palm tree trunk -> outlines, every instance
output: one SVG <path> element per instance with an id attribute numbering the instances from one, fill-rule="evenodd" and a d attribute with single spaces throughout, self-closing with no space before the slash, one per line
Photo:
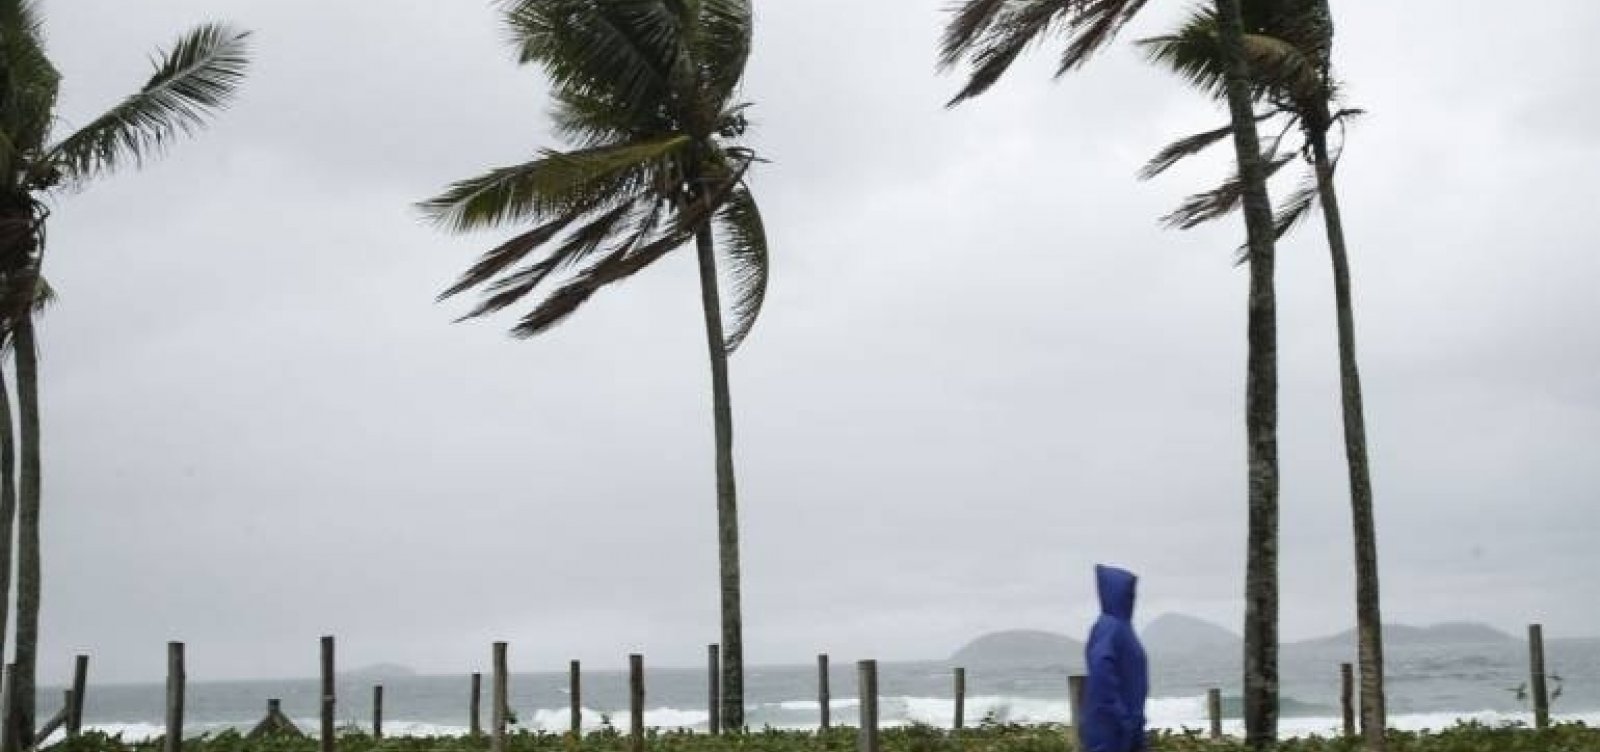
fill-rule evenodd
<path id="1" fill-rule="evenodd" d="M 1334 181 L 1334 169 L 1328 152 L 1326 135 L 1331 117 L 1324 102 L 1315 122 L 1308 128 L 1333 268 L 1336 303 L 1342 403 L 1356 560 L 1358 658 L 1360 673 L 1361 715 L 1368 751 L 1383 752 L 1386 748 L 1386 704 L 1384 687 L 1383 644 L 1374 509 L 1368 461 L 1361 380 L 1357 362 L 1351 285 L 1346 244 Z"/>
<path id="2" fill-rule="evenodd" d="M 718 546 L 720 577 L 721 637 L 721 722 L 725 730 L 737 733 L 744 729 L 743 671 L 739 541 L 736 490 L 732 450 L 733 438 L 728 359 L 723 328 L 713 236 L 708 222 L 696 235 L 702 300 L 712 376 L 716 456 Z"/>
<path id="3" fill-rule="evenodd" d="M 15 660 L 17 669 L 13 686 L 15 718 L 11 726 L 10 744 L 26 750 L 34 744 L 35 690 L 41 586 L 40 559 L 40 512 L 41 484 L 37 354 L 32 309 L 30 304 L 18 318 L 14 332 L 20 424 L 21 464 L 20 472 L 16 644 Z"/>
<path id="4" fill-rule="evenodd" d="M 1219 38 L 1228 69 L 1226 86 L 1238 164 L 1244 188 L 1243 203 L 1248 236 L 1250 283 L 1248 310 L 1248 336 L 1246 418 L 1248 453 L 1248 544 L 1246 572 L 1243 697 L 1247 744 L 1262 750 L 1275 741 L 1278 715 L 1278 512 L 1279 476 L 1277 445 L 1277 385 L 1275 299 L 1275 228 L 1248 83 L 1248 70 L 1243 47 L 1243 27 L 1239 0 L 1217 0 Z"/>
<path id="5" fill-rule="evenodd" d="M 16 552 L 14 544 L 17 506 L 14 427 L 8 387 L 5 382 L 3 366 L 0 366 L 0 657 L 5 654 L 4 646 L 10 614 L 10 599 L 13 558 Z M 9 729 L 0 721 L 0 750 L 7 749 L 6 738 Z M 0 708 L 0 719 L 4 719 L 5 711 Z"/>

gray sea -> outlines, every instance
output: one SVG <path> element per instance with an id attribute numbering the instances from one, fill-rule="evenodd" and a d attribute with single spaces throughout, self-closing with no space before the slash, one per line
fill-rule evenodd
<path id="1" fill-rule="evenodd" d="M 1528 678 L 1526 646 L 1514 642 L 1479 645 L 1393 645 L 1388 650 L 1388 687 L 1391 723 L 1398 728 L 1438 728 L 1468 719 L 1496 723 L 1527 720 L 1530 708 L 1516 691 Z M 340 679 L 336 716 L 341 725 L 370 726 L 373 683 L 384 684 L 386 734 L 463 734 L 468 723 L 469 675 Z M 316 679 L 209 682 L 190 679 L 186 705 L 186 735 L 250 727 L 262 718 L 268 698 L 281 698 L 285 712 L 308 731 L 316 729 L 319 684 Z M 967 723 L 989 717 L 1004 722 L 1065 722 L 1068 716 L 1067 677 L 1077 667 L 1067 664 L 1048 667 L 968 667 Z M 1200 728 L 1205 724 L 1204 693 L 1213 686 L 1224 690 L 1226 716 L 1236 716 L 1240 656 L 1230 655 L 1152 656 L 1153 693 L 1147 712 L 1153 727 Z M 1290 646 L 1281 656 L 1283 729 L 1284 734 L 1327 733 L 1338 727 L 1339 663 L 1353 660 L 1352 650 Z M 880 666 L 880 716 L 885 724 L 916 722 L 948 727 L 953 715 L 953 681 L 949 663 L 886 663 Z M 753 727 L 810 728 L 818 722 L 817 669 L 810 665 L 755 667 L 747 670 L 748 723 Z M 1547 643 L 1547 668 L 1559 693 L 1551 707 L 1558 718 L 1600 722 L 1600 640 L 1554 640 Z M 161 684 L 96 685 L 91 681 L 85 708 L 86 725 L 132 738 L 159 735 L 163 716 L 164 688 Z M 646 667 L 646 726 L 666 728 L 703 728 L 707 718 L 705 669 Z M 565 731 L 569 722 L 568 678 L 563 666 L 560 672 L 515 674 L 510 678 L 510 703 L 520 728 Z M 585 666 L 582 698 L 586 727 L 628 726 L 625 660 L 614 667 Z M 856 666 L 836 656 L 830 678 L 834 723 L 854 724 L 857 710 Z M 61 688 L 40 689 L 40 716 L 51 715 L 61 705 Z M 488 723 L 488 677 L 484 679 L 484 723 Z"/>

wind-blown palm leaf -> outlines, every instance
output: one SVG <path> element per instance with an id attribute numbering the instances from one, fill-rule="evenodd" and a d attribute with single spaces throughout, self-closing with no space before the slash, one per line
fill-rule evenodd
<path id="1" fill-rule="evenodd" d="M 635 211 L 634 204 L 623 204 L 600 215 L 582 227 L 572 232 L 559 247 L 542 260 L 495 281 L 488 289 L 488 295 L 478 306 L 458 320 L 476 318 L 500 311 L 525 297 L 551 275 L 596 253 L 606 241 L 613 239 L 618 229 Z M 535 249 L 531 245 L 523 255 Z"/>
<path id="2" fill-rule="evenodd" d="M 1058 62 L 1057 75 L 1063 74 L 1079 66 L 1111 40 L 1145 6 L 1146 0 L 968 0 L 956 8 L 955 16 L 947 27 L 941 43 L 940 67 L 948 70 L 965 60 L 971 69 L 967 83 L 947 104 L 953 106 L 984 93 L 1001 78 L 1027 48 L 1038 42 L 1046 32 L 1061 29 L 1067 44 Z"/>
<path id="3" fill-rule="evenodd" d="M 221 24 L 210 24 L 199 27 L 180 39 L 171 50 L 160 56 L 155 72 L 139 93 L 133 95 L 53 148 L 51 160 L 74 182 L 112 171 L 131 160 L 136 166 L 159 152 L 176 136 L 191 133 L 203 125 L 209 116 L 230 103 L 244 77 L 249 63 L 248 34 Z"/>
<path id="4" fill-rule="evenodd" d="M 1284 237 L 1305 219 L 1316 205 L 1320 195 L 1318 180 L 1314 171 L 1309 169 L 1300 184 L 1279 207 L 1275 217 L 1275 225 L 1278 238 Z"/>
<path id="5" fill-rule="evenodd" d="M 1151 179 L 1161 174 L 1182 160 L 1199 153 L 1229 137 L 1234 131 L 1230 123 L 1220 128 L 1192 135 L 1174 142 L 1165 147 L 1153 157 L 1147 163 L 1139 172 L 1139 179 Z"/>
<path id="6" fill-rule="evenodd" d="M 625 246 L 609 254 L 545 299 L 516 325 L 511 335 L 526 339 L 562 322 L 604 286 L 631 277 L 694 238 L 694 232 L 707 218 L 706 212 L 694 204 L 692 209 L 681 214 L 671 226 L 646 242 L 632 248 Z"/>
<path id="7" fill-rule="evenodd" d="M 684 51 L 679 47 L 678 21 L 662 2 L 651 0 L 516 0 L 507 6 L 506 19 L 511 38 L 522 64 L 539 64 L 556 89 L 573 89 L 609 99 L 639 117 L 647 117 L 664 103 L 673 103 L 673 77 Z"/>
<path id="8" fill-rule="evenodd" d="M 728 303 L 730 323 L 725 336 L 725 346 L 730 353 L 736 350 L 753 328 L 763 307 L 770 273 L 770 263 L 765 226 L 753 194 L 741 180 L 718 214 L 718 222 L 722 230 L 722 250 L 728 260 L 724 272 L 731 284 L 732 299 Z"/>
<path id="9" fill-rule="evenodd" d="M 1173 228 L 1187 230 L 1227 215 L 1238 208 L 1243 197 L 1244 186 L 1242 178 L 1235 174 L 1216 189 L 1193 195 L 1185 199 L 1178 208 L 1163 218 L 1162 223 Z M 1295 155 L 1289 154 L 1267 159 L 1265 167 L 1266 177 L 1270 178 L 1295 159 Z"/>
<path id="10" fill-rule="evenodd" d="M 1272 23 L 1279 15 L 1265 11 L 1265 3 L 1247 4 L 1254 22 L 1243 38 L 1244 50 L 1249 64 L 1253 98 L 1290 100 L 1314 97 L 1323 91 L 1325 84 L 1316 60 L 1299 47 L 1296 41 L 1282 25 Z M 1192 86 L 1216 100 L 1225 97 L 1226 68 L 1218 39 L 1217 21 L 1214 8 L 1207 7 L 1195 11 L 1175 33 L 1139 40 L 1136 44 L 1143 49 L 1151 61 L 1168 68 L 1188 81 Z"/>
<path id="11" fill-rule="evenodd" d="M 48 58 L 44 49 L 42 25 L 35 3 L 25 0 L 3 0 L 0 4 L 0 83 L 0 179 L 10 188 L 24 188 L 11 182 L 34 177 L 23 174 L 22 167 L 29 154 L 42 150 L 50 129 L 61 76 Z"/>
<path id="12" fill-rule="evenodd" d="M 675 134 L 641 141 L 597 147 L 570 152 L 542 151 L 541 156 L 527 163 L 497 169 L 483 175 L 455 183 L 443 193 L 418 205 L 424 215 L 435 223 L 459 232 L 497 226 L 508 222 L 531 219 L 540 221 L 581 208 L 594 208 L 609 202 L 628 200 L 674 174 L 675 165 L 692 142 L 688 136 Z"/>
<path id="13" fill-rule="evenodd" d="M 722 109 L 733 96 L 743 76 L 752 45 L 752 31 L 753 27 L 750 0 L 699 0 L 700 18 L 692 50 L 701 80 L 700 89 L 707 100 L 703 105 L 710 109 Z"/>

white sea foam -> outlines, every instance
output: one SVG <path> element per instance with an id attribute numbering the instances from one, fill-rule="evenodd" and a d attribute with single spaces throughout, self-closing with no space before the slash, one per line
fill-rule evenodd
<path id="1" fill-rule="evenodd" d="M 1001 723 L 1064 723 L 1069 716 L 1066 701 L 996 696 L 968 697 L 966 720 L 972 726 L 991 715 Z M 881 725 L 893 727 L 916 723 L 946 728 L 953 724 L 954 700 L 940 698 L 899 696 L 880 698 Z M 1443 730 L 1468 721 L 1494 726 L 1516 723 L 1532 725 L 1531 714 L 1483 710 L 1396 715 L 1389 718 L 1391 728 L 1410 731 Z M 1203 697 L 1153 698 L 1146 706 L 1149 728 L 1175 731 L 1208 729 Z M 663 707 L 645 710 L 645 726 L 662 729 L 704 729 L 710 717 L 705 710 Z M 465 726 L 402 719 L 386 720 L 385 735 L 399 737 L 463 736 L 469 731 Z M 1279 719 L 1280 737 L 1331 736 L 1340 732 L 1341 719 L 1322 717 L 1288 717 Z M 126 741 L 145 741 L 164 735 L 164 725 L 140 722 L 87 723 L 85 729 L 120 736 Z M 525 716 L 520 727 L 547 732 L 564 732 L 570 725 L 569 709 L 538 709 Z M 629 731 L 628 711 L 601 711 L 583 708 L 582 725 L 587 731 L 602 728 L 607 717 L 618 731 Z M 253 722 L 189 724 L 184 735 L 190 737 L 233 729 L 248 732 Z M 1600 726 L 1600 711 L 1553 715 L 1555 722 Z M 763 705 L 789 711 L 817 710 L 818 702 L 797 700 Z M 1224 734 L 1243 735 L 1242 721 L 1231 719 L 1223 722 Z M 856 699 L 832 700 L 833 708 L 852 709 L 860 705 Z M 293 719 L 301 729 L 314 733 L 318 719 Z M 778 726 L 802 730 L 814 728 L 814 723 L 785 723 Z M 839 724 L 856 722 L 852 713 L 838 719 Z M 58 729 L 46 742 L 58 741 L 62 734 Z"/>

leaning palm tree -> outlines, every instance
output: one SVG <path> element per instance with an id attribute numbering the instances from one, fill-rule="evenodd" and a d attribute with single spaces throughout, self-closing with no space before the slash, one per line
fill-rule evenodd
<path id="1" fill-rule="evenodd" d="M 1252 59 L 1253 92 L 1263 109 L 1258 118 L 1282 120 L 1283 128 L 1269 152 L 1273 170 L 1303 154 L 1311 172 L 1281 209 L 1277 217 L 1279 234 L 1289 232 L 1320 202 L 1333 267 L 1345 445 L 1354 533 L 1362 725 L 1369 751 L 1386 749 L 1386 710 L 1377 549 L 1360 374 L 1357 363 L 1349 262 L 1334 177 L 1340 151 L 1329 148 L 1329 133 L 1359 111 L 1338 108 L 1339 92 L 1331 60 L 1333 25 L 1326 0 L 1245 0 L 1246 46 Z M 1176 71 L 1206 93 L 1218 95 L 1223 78 L 1215 13 L 1199 9 L 1173 33 L 1142 42 L 1155 61 Z M 1226 214 L 1235 206 L 1231 180 L 1219 189 L 1191 197 L 1168 220 L 1185 229 Z M 1142 174 L 1149 178 L 1218 141 L 1232 130 L 1228 125 L 1175 142 L 1151 160 Z M 1282 149 L 1285 135 L 1297 130 L 1304 139 L 1299 149 Z"/>
<path id="2" fill-rule="evenodd" d="M 702 308 L 711 369 L 720 570 L 722 721 L 730 730 L 743 729 L 743 664 L 737 515 L 728 358 L 750 332 L 762 307 L 768 276 L 768 251 L 761 216 L 744 176 L 757 155 L 739 143 L 747 128 L 746 104 L 736 99 L 751 46 L 752 18 L 749 0 L 517 0 L 505 5 L 506 19 L 521 63 L 539 65 L 551 81 L 556 129 L 570 147 L 566 150 L 544 149 L 532 159 L 456 183 L 420 207 L 429 218 L 449 231 L 466 232 L 515 224 L 529 228 L 485 254 L 440 299 L 479 289 L 484 297 L 464 318 L 482 317 L 544 292 L 511 330 L 519 338 L 533 337 L 558 324 L 600 289 L 625 280 L 693 240 L 697 253 Z M 726 327 L 719 278 L 719 249 L 732 294 Z"/>
<path id="3" fill-rule="evenodd" d="M 1266 188 L 1267 166 L 1263 160 L 1254 114 L 1240 0 L 1215 0 L 1225 72 L 1224 83 L 1239 174 L 1238 197 L 1244 208 L 1250 276 L 1246 402 L 1248 485 L 1248 528 L 1244 632 L 1244 705 L 1247 742 L 1260 749 L 1275 740 L 1278 710 L 1278 496 L 1275 241 L 1272 207 Z M 1058 75 L 1072 71 L 1110 42 L 1148 0 L 966 0 L 958 5 L 943 37 L 941 63 L 946 69 L 965 62 L 971 67 L 967 83 L 951 101 L 952 105 L 982 94 L 996 83 L 1025 50 L 1046 35 L 1060 33 L 1067 45 L 1059 60 Z"/>
<path id="4" fill-rule="evenodd" d="M 60 76 L 44 49 L 41 17 L 31 0 L 0 0 L 0 281 L 0 316 L 12 341 L 16 367 L 19 420 L 16 665 L 12 707 L 7 710 L 5 750 L 28 748 L 34 743 L 34 699 L 41 586 L 39 525 L 41 490 L 38 354 L 34 317 L 41 293 L 50 200 L 62 192 L 74 190 L 124 167 L 136 167 L 161 152 L 179 136 L 193 132 L 230 99 L 244 76 L 247 63 L 246 34 L 215 24 L 201 26 L 182 36 L 174 46 L 157 56 L 153 75 L 140 90 L 74 132 L 58 135 L 55 108 Z"/>

